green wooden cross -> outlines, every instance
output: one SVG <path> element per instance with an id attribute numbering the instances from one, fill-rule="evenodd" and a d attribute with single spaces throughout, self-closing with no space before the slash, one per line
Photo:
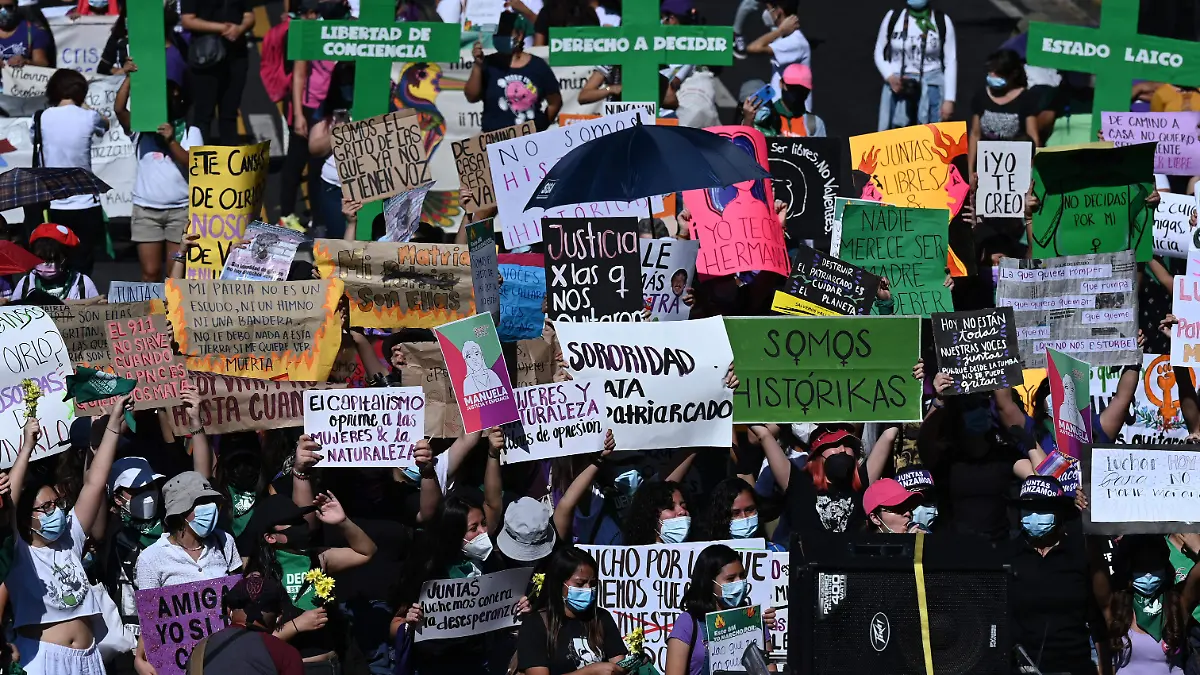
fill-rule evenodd
<path id="1" fill-rule="evenodd" d="M 622 65 L 622 97 L 624 101 L 659 102 L 659 69 L 662 64 L 708 65 L 730 65 L 732 61 L 732 28 L 717 26 L 665 26 L 661 24 L 658 0 L 636 0 L 625 3 L 621 27 L 590 27 L 550 28 L 550 65 L 555 66 Z"/>
<path id="2" fill-rule="evenodd" d="M 1182 86 L 1200 86 L 1200 43 L 1143 35 L 1137 32 L 1139 13 L 1139 0 L 1105 0 L 1101 5 L 1100 28 L 1093 28 L 1036 22 L 1030 24 L 1028 36 L 1027 61 L 1032 65 L 1094 74 L 1096 78 L 1092 136 L 1100 131 L 1102 112 L 1125 112 L 1129 110 L 1132 80 L 1145 80 L 1169 83 Z"/>
<path id="3" fill-rule="evenodd" d="M 155 132 L 160 124 L 170 122 L 167 110 L 166 35 L 162 0 L 129 0 L 127 25 L 129 42 L 129 55 L 138 67 L 138 71 L 130 75 L 130 100 L 131 130 L 139 132 Z"/>
<path id="4" fill-rule="evenodd" d="M 296 20 L 290 24 L 288 39 L 288 59 L 296 60 L 356 61 L 352 119 L 361 120 L 389 112 L 392 62 L 458 62 L 460 54 L 460 25 L 452 23 L 395 22 L 395 0 L 364 0 L 361 5 L 359 20 L 336 21 Z M 373 202 L 364 206 L 358 217 L 358 236 L 360 240 L 370 240 L 372 220 L 382 208 L 382 202 Z"/>

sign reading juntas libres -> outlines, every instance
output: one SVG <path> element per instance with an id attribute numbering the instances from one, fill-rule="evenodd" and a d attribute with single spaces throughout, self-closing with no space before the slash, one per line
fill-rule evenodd
<path id="1" fill-rule="evenodd" d="M 424 417 L 425 401 L 422 389 L 414 386 L 365 388 L 324 391 L 309 390 L 304 392 L 304 429 L 321 447 L 322 458 L 317 464 L 321 467 L 412 467 L 416 465 L 413 455 L 416 443 L 424 438 Z"/>
<path id="2" fill-rule="evenodd" d="M 332 127 L 332 148 L 341 184 L 343 199 L 353 200 L 363 203 L 385 199 L 413 188 L 429 179 L 428 154 L 415 109 L 408 108 Z"/>

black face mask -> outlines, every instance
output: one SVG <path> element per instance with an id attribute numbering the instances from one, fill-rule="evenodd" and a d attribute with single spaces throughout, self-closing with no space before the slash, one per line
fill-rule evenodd
<path id="1" fill-rule="evenodd" d="M 848 484 L 851 480 L 854 471 L 857 467 L 857 462 L 852 454 L 840 453 L 827 457 L 824 461 L 824 466 L 826 475 L 831 481 L 841 484 Z"/>
<path id="2" fill-rule="evenodd" d="M 788 109 L 794 113 L 802 112 L 805 108 L 805 103 L 808 92 L 802 89 L 799 90 L 790 88 L 781 91 L 781 99 Z"/>
<path id="3" fill-rule="evenodd" d="M 306 523 L 301 525 L 292 525 L 277 533 L 283 535 L 287 538 L 287 542 L 282 545 L 282 548 L 298 552 L 306 550 L 311 545 L 311 539 L 309 529 Z"/>
<path id="4" fill-rule="evenodd" d="M 229 476 L 229 484 L 242 493 L 254 491 L 257 487 L 260 471 L 259 467 L 247 462 L 237 462 L 230 467 Z"/>

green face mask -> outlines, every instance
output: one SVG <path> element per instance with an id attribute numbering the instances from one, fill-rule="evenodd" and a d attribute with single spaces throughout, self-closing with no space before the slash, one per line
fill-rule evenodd
<path id="1" fill-rule="evenodd" d="M 136 520 L 132 518 L 128 512 L 122 509 L 120 515 L 123 525 L 135 530 L 139 533 L 139 543 L 142 548 L 148 547 L 160 538 L 163 533 L 163 526 L 161 521 L 156 519 L 148 520 Z"/>

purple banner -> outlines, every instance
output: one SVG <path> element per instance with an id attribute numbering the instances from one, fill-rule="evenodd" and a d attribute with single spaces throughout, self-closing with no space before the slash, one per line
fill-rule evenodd
<path id="1" fill-rule="evenodd" d="M 1104 112 L 1102 116 L 1102 132 L 1104 140 L 1111 141 L 1117 147 L 1142 143 L 1158 143 L 1155 154 L 1154 173 L 1191 176 L 1200 173 L 1200 112 L 1148 113 Z"/>
<path id="2" fill-rule="evenodd" d="M 160 675 L 184 675 L 188 657 L 195 643 L 226 626 L 222 610 L 222 599 L 225 593 L 242 578 L 239 574 L 219 578 L 147 590 L 140 590 L 135 594 L 141 626 L 141 635 L 148 660 Z"/>

